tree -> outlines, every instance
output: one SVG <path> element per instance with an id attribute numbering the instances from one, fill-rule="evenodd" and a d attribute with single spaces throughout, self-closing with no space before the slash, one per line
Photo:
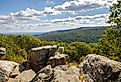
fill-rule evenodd
<path id="1" fill-rule="evenodd" d="M 112 27 L 107 29 L 104 33 L 101 39 L 100 40 L 100 46 L 99 50 L 101 55 L 104 55 L 112 59 L 116 60 L 121 61 L 121 0 L 119 1 L 117 1 L 117 3 L 112 5 L 110 8 L 110 10 L 111 14 L 110 14 L 108 23 L 111 23 L 112 25 Z"/>
<path id="2" fill-rule="evenodd" d="M 65 53 L 69 55 L 71 60 L 72 61 L 76 61 L 78 63 L 82 61 L 80 61 L 81 57 L 86 56 L 88 54 L 92 53 L 92 50 L 89 44 L 87 44 L 84 42 L 73 42 L 69 44 L 67 45 L 69 46 L 65 47 Z"/>
<path id="3" fill-rule="evenodd" d="M 108 23 L 111 23 L 116 25 L 114 26 L 120 28 L 121 26 L 121 0 L 117 0 L 117 3 L 113 4 L 110 8 L 110 10 L 111 14 L 110 14 Z"/>

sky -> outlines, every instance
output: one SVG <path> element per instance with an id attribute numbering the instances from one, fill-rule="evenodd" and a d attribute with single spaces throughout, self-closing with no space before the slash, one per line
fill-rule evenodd
<path id="1" fill-rule="evenodd" d="M 0 0 L 0 30 L 1 34 L 3 32 L 46 32 L 50 31 L 59 30 L 71 29 L 88 26 L 88 27 L 95 26 L 110 26 L 106 22 L 110 13 L 109 10 L 109 6 L 112 4 L 113 0 Z"/>

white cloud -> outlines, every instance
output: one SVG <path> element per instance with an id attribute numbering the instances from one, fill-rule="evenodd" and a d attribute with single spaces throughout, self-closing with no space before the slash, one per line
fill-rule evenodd
<path id="1" fill-rule="evenodd" d="M 108 14 L 99 14 L 92 16 L 81 16 L 77 13 L 83 12 L 82 13 L 88 12 L 92 13 L 91 10 L 93 10 L 109 6 L 109 5 L 111 2 L 111 0 L 76 0 L 72 1 L 67 1 L 64 3 L 63 4 L 52 7 L 46 7 L 41 11 L 30 8 L 28 8 L 24 10 L 18 11 L 20 12 L 10 13 L 11 14 L 4 16 L 6 15 L 0 15 L 0 31 L 33 31 L 49 31 L 63 29 L 75 28 L 80 27 L 84 25 L 90 25 L 88 26 L 95 25 L 106 25 L 108 24 L 104 22 L 108 19 Z M 49 19 L 45 19 L 41 19 L 42 17 L 45 18 L 44 17 L 46 18 L 47 15 L 59 15 L 59 16 L 63 15 L 61 19 L 55 17 L 55 19 L 50 17 Z M 67 16 L 68 14 L 68 18 L 63 17 L 65 14 L 65 12 Z M 70 14 L 74 14 L 75 15 L 70 15 Z M 48 1 L 47 3 L 49 3 L 49 0 Z M 35 22 L 36 21 L 38 22 Z"/>
<path id="2" fill-rule="evenodd" d="M 72 14 L 76 14 L 81 12 L 85 12 L 88 11 L 102 8 L 107 7 L 105 8 L 109 7 L 109 6 L 112 2 L 112 0 L 76 0 L 72 1 L 67 1 L 62 4 L 54 6 L 55 7 L 45 7 L 43 11 L 44 14 L 47 15 L 45 14 L 56 15 L 66 13 Z"/>
<path id="3" fill-rule="evenodd" d="M 18 11 L 20 12 L 11 13 L 8 15 L 0 15 L 0 24 L 10 24 L 19 23 L 26 22 L 32 20 L 39 20 L 39 18 L 43 15 L 41 11 L 38 11 L 34 9 L 27 8 L 26 10 Z"/>
<path id="4" fill-rule="evenodd" d="M 26 10 L 18 11 L 20 12 L 10 13 L 10 16 L 18 20 L 23 21 L 32 20 L 36 20 L 40 17 L 44 15 L 43 14 L 41 11 L 38 11 L 34 9 L 27 8 Z"/>
<path id="5" fill-rule="evenodd" d="M 45 7 L 43 11 L 43 12 L 45 15 L 48 14 L 55 15 L 62 14 L 62 12 L 57 10 L 50 7 Z"/>
<path id="6" fill-rule="evenodd" d="M 118 0 L 113 0 L 111 4 L 110 5 L 119 3 L 116 1 Z"/>
<path id="7" fill-rule="evenodd" d="M 51 23 L 56 24 L 55 27 L 57 24 L 57 27 L 60 26 L 63 28 L 57 28 L 58 30 L 61 29 L 78 28 L 78 27 L 89 26 L 87 27 L 92 26 L 108 26 L 110 25 L 106 23 L 106 20 L 108 20 L 108 15 L 110 14 L 96 14 L 98 15 L 90 16 L 80 16 L 65 18 L 60 19 L 56 19 L 49 21 L 51 20 L 45 21 L 48 22 L 53 22 Z"/>
<path id="8" fill-rule="evenodd" d="M 74 0 L 76 1 L 68 1 L 62 4 L 63 5 L 58 5 L 54 7 L 54 9 L 62 11 L 78 11 L 88 9 L 96 8 L 100 7 L 104 7 L 105 5 L 105 7 L 110 5 L 108 4 L 110 4 L 112 0 L 76 0 L 78 1 Z"/>
<path id="9" fill-rule="evenodd" d="M 47 0 L 48 5 L 49 4 L 53 4 L 54 2 L 50 0 Z"/>
<path id="10" fill-rule="evenodd" d="M 51 20 L 52 23 L 56 23 L 65 22 L 70 22 L 75 21 L 75 19 L 70 17 L 69 18 L 57 19 Z"/>
<path id="11" fill-rule="evenodd" d="M 34 9 L 27 8 L 26 10 L 18 11 L 20 12 L 11 13 L 8 15 L 0 15 L 0 30 L 3 31 L 7 29 L 8 31 L 12 30 L 10 31 L 18 30 L 22 30 L 20 29 L 24 30 L 25 27 L 26 29 L 25 24 L 26 23 L 30 22 L 29 21 L 37 20 L 41 19 L 39 18 L 43 16 L 43 15 L 41 11 L 38 11 Z"/>
<path id="12" fill-rule="evenodd" d="M 96 21 L 105 23 L 107 21 L 105 20 L 109 20 L 108 19 L 109 14 L 96 14 L 98 15 L 90 16 L 81 16 L 71 17 L 59 19 L 54 19 L 50 21 L 53 23 L 66 23 L 64 22 L 68 23 L 66 22 L 70 23 L 75 22 L 76 23 L 77 22 L 83 24 L 84 23 L 93 24 L 91 23 L 95 24 Z M 49 21 L 48 20 L 48 22 L 49 22 Z M 93 22 L 92 23 L 92 21 L 93 21 Z"/>

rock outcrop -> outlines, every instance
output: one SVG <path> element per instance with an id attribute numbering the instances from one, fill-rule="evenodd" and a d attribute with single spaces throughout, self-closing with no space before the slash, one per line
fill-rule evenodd
<path id="1" fill-rule="evenodd" d="M 55 67 L 59 65 L 65 65 L 66 63 L 66 59 L 67 61 L 68 56 L 64 54 L 62 54 L 64 51 L 64 47 L 50 46 L 42 46 L 44 47 L 32 48 L 29 52 L 28 56 L 28 60 L 24 62 L 21 65 L 17 63 L 10 61 L 4 60 L 0 60 L 0 82 L 29 82 L 33 80 L 35 79 L 33 78 L 41 77 L 41 79 L 40 78 L 37 80 L 41 80 L 39 81 L 38 82 L 44 81 L 42 82 L 50 82 L 50 80 L 54 73 L 53 74 L 54 68 Z M 0 52 L 1 58 L 2 59 L 4 55 L 5 57 L 5 48 L 0 48 Z"/>
<path id="2" fill-rule="evenodd" d="M 121 63 L 116 61 L 111 60 L 103 56 L 92 54 L 87 55 L 84 59 L 82 63 L 77 67 L 78 66 L 71 66 L 66 64 L 67 60 L 69 59 L 68 55 L 64 54 L 63 55 L 64 49 L 63 47 L 51 46 L 43 46 L 45 47 L 33 48 L 29 51 L 28 60 L 22 64 L 21 65 L 17 63 L 10 61 L 4 60 L 0 60 L 0 82 L 121 82 Z M 6 51 L 2 49 L 3 51 L 0 52 Z"/>
<path id="3" fill-rule="evenodd" d="M 45 66 L 46 66 L 48 60 L 51 56 L 55 56 L 54 55 L 57 50 L 57 46 L 43 46 L 45 47 L 32 48 L 29 52 L 28 57 L 28 61 L 30 65 L 30 67 L 28 68 L 30 68 L 37 72 L 42 68 Z"/>
<path id="4" fill-rule="evenodd" d="M 63 47 L 51 46 L 42 46 L 44 47 L 32 48 L 29 52 L 28 57 L 28 61 L 27 61 L 29 65 L 26 66 L 30 66 L 28 68 L 32 69 L 36 72 L 37 72 L 41 69 L 47 65 L 52 65 L 52 67 L 59 65 L 64 65 L 66 61 L 67 57 L 67 55 L 63 54 L 59 54 L 63 52 L 64 52 L 64 48 Z"/>
<path id="5" fill-rule="evenodd" d="M 92 54 L 88 55 L 87 55 L 84 60 L 80 67 L 81 69 L 81 73 L 83 76 L 87 81 L 88 82 L 121 82 L 121 63 L 116 61 L 111 60 L 103 56 Z"/>
<path id="6" fill-rule="evenodd" d="M 38 74 L 31 82 L 80 82 L 79 75 L 80 77 L 80 72 L 79 74 L 80 69 L 74 66 L 69 67 L 65 65 L 56 66 L 55 68 L 52 68 L 51 65 L 49 65 L 39 71 Z"/>

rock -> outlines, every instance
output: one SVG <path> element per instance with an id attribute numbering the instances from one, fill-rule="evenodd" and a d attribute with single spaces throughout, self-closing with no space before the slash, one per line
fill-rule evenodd
<path id="1" fill-rule="evenodd" d="M 16 67 L 9 76 L 10 78 L 14 78 L 20 74 L 21 72 L 25 70 L 25 67 L 22 65 L 17 65 Z"/>
<path id="2" fill-rule="evenodd" d="M 54 68 L 54 77 L 52 81 L 50 82 L 80 82 L 79 75 L 80 77 L 80 72 L 79 74 L 80 69 L 76 67 L 73 66 L 69 67 L 64 66 L 64 69 L 62 65 L 62 67 L 58 66 Z M 61 68 L 63 69 L 60 69 Z"/>
<path id="3" fill-rule="evenodd" d="M 111 60 L 103 56 L 92 54 L 90 54 L 86 56 L 83 62 L 80 66 L 81 70 L 81 73 L 86 80 L 86 82 L 121 82 L 121 63 L 116 61 Z"/>
<path id="4" fill-rule="evenodd" d="M 6 82 L 20 82 L 22 81 L 17 81 L 19 80 L 12 78 L 8 78 L 10 79 Z"/>
<path id="5" fill-rule="evenodd" d="M 53 77 L 53 68 L 52 70 L 51 65 L 49 65 L 39 71 L 35 78 L 30 82 L 50 82 Z"/>
<path id="6" fill-rule="evenodd" d="M 19 64 L 11 61 L 8 61 L 0 60 L 0 82 L 4 82 L 8 81 L 9 77 L 17 66 L 19 66 Z"/>
<path id="7" fill-rule="evenodd" d="M 6 55 L 6 49 L 2 47 L 0 47 L 0 60 L 4 60 Z"/>
<path id="8" fill-rule="evenodd" d="M 57 54 L 54 56 L 50 57 L 47 64 L 52 66 L 53 67 L 57 66 L 58 65 L 65 65 L 68 59 L 68 55 L 64 54 Z"/>
<path id="9" fill-rule="evenodd" d="M 15 77 L 17 78 L 13 79 L 14 81 L 21 82 L 30 82 L 35 76 L 36 74 L 33 70 L 29 69 L 31 70 L 26 70 L 21 73 L 17 76 Z"/>
<path id="10" fill-rule="evenodd" d="M 36 72 L 40 71 L 39 70 L 47 65 L 47 62 L 50 57 L 55 55 L 55 53 L 57 50 L 57 46 L 43 46 L 45 47 L 32 48 L 29 52 L 28 59 L 29 65 L 30 63 L 30 68 L 34 70 Z"/>
<path id="11" fill-rule="evenodd" d="M 46 66 L 45 68 L 41 69 L 37 75 L 31 82 L 80 82 L 79 75 L 80 75 L 79 72 L 80 69 L 76 67 L 69 67 L 65 65 L 61 65 L 57 66 L 54 68 L 50 67 L 52 66 L 50 65 Z"/>
<path id="12" fill-rule="evenodd" d="M 58 51 L 60 54 L 64 53 L 64 47 L 58 47 Z"/>

